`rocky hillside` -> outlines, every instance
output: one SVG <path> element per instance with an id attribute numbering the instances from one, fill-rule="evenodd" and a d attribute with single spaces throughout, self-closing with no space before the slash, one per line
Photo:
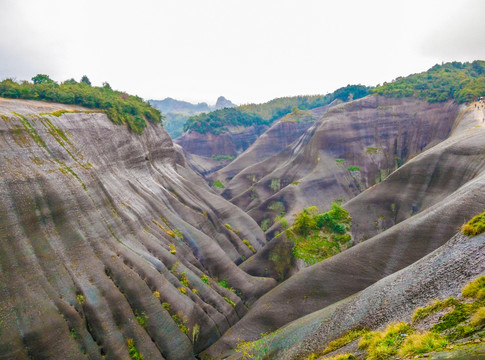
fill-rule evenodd
<path id="1" fill-rule="evenodd" d="M 375 326 L 403 313 L 388 310 L 386 304 L 402 304 L 396 300 L 387 300 L 388 295 L 404 299 L 413 299 L 413 308 L 435 296 L 446 296 L 444 284 L 453 281 L 435 278 L 422 269 L 435 272 L 436 266 L 412 264 L 443 245 L 455 235 L 460 225 L 485 208 L 485 174 L 483 106 L 472 105 L 458 109 L 453 105 L 443 105 L 447 115 L 440 114 L 439 108 L 422 103 L 434 116 L 429 117 L 419 133 L 414 133 L 402 123 L 397 129 L 405 129 L 409 140 L 406 146 L 396 147 L 401 155 L 406 148 L 412 153 L 426 144 L 422 139 L 427 139 L 426 126 L 433 124 L 437 134 L 441 130 L 438 120 L 444 123 L 442 130 L 446 139 L 427 149 L 401 166 L 385 179 L 342 205 L 352 214 L 352 232 L 356 246 L 326 260 L 301 270 L 258 300 L 242 320 L 235 325 L 206 352 L 217 357 L 232 351 L 240 341 L 257 340 L 261 334 L 277 330 L 292 321 L 302 318 L 301 327 L 285 327 L 300 334 L 295 339 L 276 341 L 272 346 L 281 350 L 288 344 L 296 345 L 304 337 L 317 329 L 312 322 L 317 315 L 311 313 L 327 307 L 315 321 L 326 322 L 328 331 L 356 325 L 363 315 L 367 322 L 379 319 Z M 466 248 L 469 244 L 462 236 L 452 242 L 454 250 L 444 247 L 433 259 L 451 273 L 446 276 L 456 276 L 457 285 L 462 286 L 462 279 L 485 272 L 484 268 L 477 265 L 483 255 L 483 236 L 474 242 L 478 248 Z M 253 274 L 274 274 L 286 267 L 288 273 L 295 264 L 290 261 L 292 244 L 285 242 L 284 236 L 279 236 L 239 267 Z M 367 303 L 344 310 L 350 320 L 341 325 L 341 315 L 330 316 L 341 302 L 352 304 L 363 296 L 368 296 Z M 397 277 L 413 289 L 398 288 L 396 293 L 377 290 L 369 286 L 379 287 L 376 282 L 384 284 Z M 436 281 L 437 291 L 423 294 L 428 282 Z M 380 98 L 362 99 L 346 106 L 358 106 L 359 102 L 378 102 Z M 410 275 L 399 271 L 409 266 L 421 269 Z M 462 270 L 453 269 L 461 255 L 465 257 Z M 399 101 L 404 106 L 417 106 L 411 100 Z M 346 143 L 339 142 L 335 150 L 345 149 Z M 346 126 L 342 116 L 336 126 Z M 357 129 L 367 132 L 367 127 L 355 125 Z M 393 137 L 385 136 L 386 140 L 393 144 Z M 317 338 L 322 341 L 332 333 Z M 366 158 L 355 151 L 357 158 Z M 375 116 L 373 121 L 380 122 L 379 116 Z M 329 135 L 335 134 L 328 126 Z M 451 112 L 454 116 L 448 120 Z"/>
<path id="2" fill-rule="evenodd" d="M 238 208 L 217 196 L 186 164 L 162 126 L 149 123 L 142 134 L 133 134 L 127 127 L 113 124 L 105 115 L 74 106 L 28 101 L 0 99 L 0 163 L 2 178 L 0 185 L 0 313 L 0 359 L 27 359 L 38 358 L 61 359 L 129 359 L 140 352 L 147 359 L 188 359 L 213 343 L 245 314 L 249 305 L 276 285 L 273 279 L 251 277 L 236 266 L 266 243 L 264 234 L 253 220 Z"/>
<path id="3" fill-rule="evenodd" d="M 221 180 L 226 187 L 222 195 L 246 211 L 260 224 L 264 222 L 271 226 L 275 216 L 279 215 L 281 210 L 273 211 L 277 202 L 291 220 L 291 215 L 305 207 L 316 205 L 323 209 L 337 199 L 348 200 L 385 179 L 387 175 L 416 155 L 448 137 L 458 113 L 459 106 L 451 102 L 431 104 L 417 99 L 393 99 L 376 96 L 370 96 L 349 103 L 337 105 L 328 111 L 317 121 L 295 142 L 278 153 L 260 162 L 245 166 L 236 174 L 223 168 L 212 176 Z"/>

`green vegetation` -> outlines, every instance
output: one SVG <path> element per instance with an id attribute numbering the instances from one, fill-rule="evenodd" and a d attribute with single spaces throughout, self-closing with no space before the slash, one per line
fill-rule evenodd
<path id="1" fill-rule="evenodd" d="M 371 360 L 376 360 L 385 359 L 395 355 L 407 335 L 408 335 L 413 331 L 407 323 L 391 323 L 384 331 L 368 332 L 363 336 L 359 343 L 359 349 L 367 350 L 368 354 L 366 359 Z"/>
<path id="2" fill-rule="evenodd" d="M 325 95 L 303 96 L 287 97 L 274 99 L 264 104 L 251 104 L 238 106 L 234 108 L 226 108 L 208 113 L 204 113 L 190 117 L 184 125 L 184 131 L 196 131 L 202 133 L 209 132 L 215 134 L 220 134 L 228 131 L 228 126 L 242 126 L 246 127 L 254 125 L 270 125 L 273 121 L 286 115 L 295 110 L 307 110 L 328 104 L 337 99 L 344 101 L 361 98 L 370 94 L 371 88 L 360 85 L 350 85 L 346 87 L 341 88 L 330 94 Z"/>
<path id="3" fill-rule="evenodd" d="M 202 282 L 206 283 L 204 284 L 210 285 L 210 280 L 208 276 L 206 275 L 202 275 L 200 278 Z"/>
<path id="4" fill-rule="evenodd" d="M 428 353 L 433 351 L 442 350 L 448 345 L 448 340 L 447 340 L 441 336 L 431 332 L 425 332 L 423 333 L 418 333 L 412 334 L 406 337 L 402 345 L 397 352 L 400 357 L 412 356 L 422 354 Z"/>
<path id="5" fill-rule="evenodd" d="M 371 155 L 378 153 L 380 151 L 382 151 L 382 147 L 367 147 L 366 150 L 366 154 Z"/>
<path id="6" fill-rule="evenodd" d="M 218 154 L 220 155 L 213 155 L 212 158 L 213 159 L 216 161 L 225 161 L 223 160 L 231 161 L 235 159 L 235 157 L 230 155 Z"/>
<path id="7" fill-rule="evenodd" d="M 330 342 L 327 346 L 322 352 L 321 355 L 324 355 L 334 351 L 343 347 L 367 333 L 367 330 L 362 329 L 360 330 L 351 330 L 341 337 L 335 340 Z"/>
<path id="8" fill-rule="evenodd" d="M 440 351 L 462 345 L 478 339 L 482 341 L 485 335 L 485 276 L 481 276 L 467 284 L 462 290 L 462 294 L 467 300 L 458 300 L 452 297 L 442 300 L 438 300 L 426 307 L 417 308 L 414 313 L 412 323 L 401 322 L 388 324 L 382 331 L 368 331 L 364 329 L 355 329 L 346 333 L 339 338 L 328 343 L 326 347 L 319 353 L 313 353 L 304 360 L 315 360 L 342 348 L 358 339 L 359 349 L 365 352 L 361 358 L 368 360 L 384 360 L 400 358 L 429 357 L 424 354 L 436 351 Z M 244 359 L 265 359 L 265 355 L 270 354 L 272 339 L 271 335 L 252 342 L 243 342 L 238 344 L 236 351 L 242 353 Z M 439 311 L 445 312 L 433 323 L 429 323 L 425 325 L 430 330 L 418 331 L 418 325 L 416 324 Z M 339 354 L 325 359 L 355 359 L 354 354 Z"/>
<path id="9" fill-rule="evenodd" d="M 300 110 L 297 106 L 293 106 L 290 113 L 289 113 L 283 117 L 282 117 L 280 121 L 292 122 L 301 123 L 310 122 L 316 120 L 313 116 L 309 111 L 305 110 Z"/>
<path id="10" fill-rule="evenodd" d="M 340 159 L 335 159 L 336 163 L 343 163 L 346 161 L 343 159 L 338 158 Z"/>
<path id="11" fill-rule="evenodd" d="M 289 239 L 295 242 L 293 250 L 293 255 L 304 260 L 307 264 L 313 264 L 319 262 L 340 252 L 350 246 L 351 240 L 350 231 L 352 219 L 347 211 L 334 202 L 330 211 L 323 213 L 318 213 L 318 208 L 314 207 L 305 208 L 300 213 L 296 214 L 293 224 L 285 231 Z"/>
<path id="12" fill-rule="evenodd" d="M 243 243 L 249 248 L 250 252 L 251 250 L 254 254 L 256 251 L 253 245 L 251 245 L 249 241 L 247 239 L 243 239 Z"/>
<path id="13" fill-rule="evenodd" d="M 218 284 L 223 287 L 229 290 L 234 293 L 237 291 L 228 284 L 226 279 L 222 279 L 224 280 L 219 281 Z"/>
<path id="14" fill-rule="evenodd" d="M 148 318 L 148 316 L 144 313 L 146 312 L 137 313 L 139 312 L 135 311 L 135 316 L 137 321 L 140 326 L 146 329 Z"/>
<path id="15" fill-rule="evenodd" d="M 234 307 L 237 305 L 233 302 L 235 301 L 233 301 L 227 297 L 223 297 L 225 301 L 231 305 L 233 307 Z"/>
<path id="16" fill-rule="evenodd" d="M 270 187 L 271 189 L 276 192 L 279 191 L 280 187 L 280 179 L 276 178 L 274 178 L 271 180 Z"/>
<path id="17" fill-rule="evenodd" d="M 223 189 L 225 188 L 224 184 L 218 179 L 216 180 L 215 180 L 212 186 L 215 187 Z"/>
<path id="18" fill-rule="evenodd" d="M 267 209 L 271 210 L 276 211 L 279 213 L 284 213 L 286 209 L 285 208 L 285 204 L 284 206 L 283 202 L 277 201 L 273 201 L 268 205 Z"/>
<path id="19" fill-rule="evenodd" d="M 269 225 L 270 219 L 263 219 L 261 222 L 260 226 L 263 232 L 265 232 L 269 229 Z"/>
<path id="20" fill-rule="evenodd" d="M 275 337 L 279 331 L 277 330 L 272 333 L 262 333 L 260 340 L 241 342 L 237 343 L 235 351 L 242 355 L 242 360 L 250 360 L 248 359 L 257 360 L 262 360 L 268 358 L 270 346 Z"/>
<path id="21" fill-rule="evenodd" d="M 458 301 L 451 297 L 443 301 L 439 300 L 436 301 L 432 304 L 426 307 L 421 307 L 416 309 L 413 315 L 412 319 L 413 323 L 417 322 L 440 310 L 442 310 L 458 304 Z"/>
<path id="22" fill-rule="evenodd" d="M 80 294 L 79 293 L 76 297 L 77 301 L 81 304 L 85 301 L 85 299 L 84 295 Z"/>
<path id="23" fill-rule="evenodd" d="M 474 298 L 478 300 L 485 300 L 485 276 L 481 276 L 468 284 L 463 288 L 462 293 L 463 296 L 469 298 Z"/>
<path id="24" fill-rule="evenodd" d="M 110 119 L 116 124 L 127 124 L 130 129 L 136 133 L 142 133 L 147 124 L 147 120 L 153 123 L 161 123 L 162 117 L 160 112 L 138 97 L 114 90 L 106 83 L 101 87 L 92 87 L 87 77 L 79 83 L 74 80 L 69 80 L 59 84 L 50 79 L 47 75 L 40 74 L 32 78 L 33 83 L 25 81 L 18 83 L 10 79 L 3 80 L 0 84 L 0 96 L 8 98 L 41 100 L 49 102 L 56 102 L 66 104 L 78 105 L 90 108 L 100 109 L 105 112 Z M 59 116 L 67 112 L 75 112 L 75 110 L 60 110 L 62 111 L 49 114 L 55 116 Z"/>
<path id="25" fill-rule="evenodd" d="M 356 166 L 350 166 L 349 168 L 348 166 L 348 171 L 352 172 L 355 171 L 360 171 L 360 167 Z"/>
<path id="26" fill-rule="evenodd" d="M 132 360 L 144 360 L 144 356 L 141 354 L 139 352 L 135 346 L 134 343 L 133 339 L 129 338 L 125 340 L 128 346 L 129 351 L 129 355 Z"/>
<path id="27" fill-rule="evenodd" d="M 485 212 L 482 213 L 474 217 L 467 223 L 463 225 L 461 229 L 464 234 L 468 236 L 475 236 L 485 232 Z"/>
<path id="28" fill-rule="evenodd" d="M 396 98 L 407 97 L 414 97 L 426 100 L 429 102 L 442 102 L 450 100 L 454 100 L 459 103 L 469 102 L 475 100 L 481 96 L 485 96 L 485 61 L 475 61 L 471 63 L 452 62 L 434 66 L 427 71 L 405 77 L 400 77 L 393 81 L 377 87 L 373 90 L 373 94 Z"/>

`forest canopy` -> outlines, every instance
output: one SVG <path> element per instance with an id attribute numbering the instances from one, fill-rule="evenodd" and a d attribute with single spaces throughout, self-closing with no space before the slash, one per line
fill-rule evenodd
<path id="1" fill-rule="evenodd" d="M 334 100 L 346 101 L 363 97 L 369 95 L 372 88 L 361 85 L 349 85 L 349 86 L 341 88 L 332 93 L 325 95 L 299 96 L 278 98 L 262 104 L 250 104 L 238 106 L 234 108 L 226 108 L 208 113 L 204 113 L 190 117 L 184 125 L 184 131 L 196 131 L 202 133 L 209 132 L 215 134 L 223 133 L 228 131 L 227 126 L 236 126 L 269 125 L 275 120 L 284 116 L 291 112 L 294 106 L 301 110 L 307 110 L 330 104 Z"/>
<path id="2" fill-rule="evenodd" d="M 428 71 L 404 77 L 400 77 L 390 83 L 386 83 L 373 89 L 373 94 L 396 98 L 407 97 L 413 97 L 426 100 L 429 102 L 444 102 L 450 100 L 454 100 L 458 103 L 463 103 L 475 100 L 479 97 L 485 96 L 485 61 L 477 61 L 471 63 L 451 62 L 433 66 Z"/>
<path id="3" fill-rule="evenodd" d="M 124 92 L 113 90 L 108 83 L 104 83 L 102 87 L 98 87 L 92 86 L 87 76 L 83 76 L 80 82 L 71 79 L 59 84 L 48 77 L 48 75 L 38 74 L 32 78 L 32 82 L 25 81 L 17 82 L 11 79 L 7 79 L 0 82 L 0 96 L 8 98 L 41 100 L 43 101 L 84 106 L 85 107 L 103 110 L 113 123 L 118 124 L 125 124 L 135 133 L 142 133 L 144 129 L 147 125 L 147 121 L 154 123 L 162 123 L 162 116 L 160 111 L 156 109 L 139 97 L 127 94 Z"/>

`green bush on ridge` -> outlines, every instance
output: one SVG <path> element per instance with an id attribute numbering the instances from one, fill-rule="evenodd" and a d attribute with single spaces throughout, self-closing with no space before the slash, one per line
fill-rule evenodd
<path id="1" fill-rule="evenodd" d="M 73 105 L 77 105 L 89 108 L 99 109 L 105 112 L 112 122 L 116 124 L 125 124 L 135 133 L 142 133 L 144 129 L 147 125 L 147 121 L 154 123 L 162 123 L 162 116 L 160 112 L 138 96 L 129 95 L 123 92 L 112 90 L 109 84 L 104 83 L 102 87 L 95 87 L 90 85 L 89 80 L 85 75 L 80 83 L 72 79 L 59 84 L 55 82 L 46 75 L 40 74 L 33 77 L 31 82 L 25 81 L 18 83 L 11 79 L 7 79 L 0 82 L 0 96 L 6 98 L 39 100 Z M 51 113 L 51 115 L 60 116 L 64 111 Z"/>
<path id="2" fill-rule="evenodd" d="M 431 103 L 438 102 L 444 102 L 450 100 L 454 100 L 458 103 L 463 103 L 475 100 L 481 96 L 485 96 L 485 61 L 476 60 L 471 63 L 451 62 L 433 66 L 428 71 L 404 77 L 400 77 L 389 83 L 385 83 L 372 90 L 372 94 L 396 98 L 409 97 L 413 97 L 426 100 Z"/>

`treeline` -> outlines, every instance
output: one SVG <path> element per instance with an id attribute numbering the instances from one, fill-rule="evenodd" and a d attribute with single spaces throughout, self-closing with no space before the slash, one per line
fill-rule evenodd
<path id="1" fill-rule="evenodd" d="M 400 77 L 390 83 L 386 83 L 381 86 L 376 87 L 373 91 L 374 94 L 397 98 L 406 97 L 414 97 L 427 100 L 429 102 L 444 102 L 450 100 L 454 100 L 459 103 L 471 102 L 481 96 L 485 96 L 485 61 L 477 61 L 470 63 L 452 62 L 434 66 L 427 71 L 405 77 Z"/>
<path id="2" fill-rule="evenodd" d="M 113 90 L 108 83 L 104 83 L 102 87 L 98 87 L 92 86 L 88 78 L 84 75 L 80 82 L 71 79 L 59 84 L 51 79 L 47 75 L 39 74 L 32 78 L 32 82 L 25 81 L 21 82 L 16 82 L 11 79 L 7 79 L 0 82 L 0 96 L 8 98 L 41 100 L 51 102 L 84 106 L 88 108 L 100 109 L 104 111 L 111 120 L 116 124 L 126 124 L 134 133 L 142 133 L 147 124 L 147 120 L 153 123 L 160 123 L 162 120 L 161 112 L 156 109 L 139 97 L 130 95 L 123 92 Z"/>
<path id="3" fill-rule="evenodd" d="M 326 105 L 337 99 L 344 101 L 361 98 L 370 94 L 372 88 L 361 85 L 350 85 L 346 87 L 341 88 L 330 94 L 322 95 L 286 97 L 274 99 L 268 102 L 261 104 L 250 104 L 238 106 L 234 108 L 227 108 L 208 113 L 192 116 L 188 119 L 184 126 L 184 131 L 188 130 L 203 133 L 210 132 L 214 134 L 220 134 L 228 131 L 227 126 L 236 126 L 269 125 L 277 119 L 282 117 L 291 112 L 294 106 L 301 110 L 307 110 Z"/>

